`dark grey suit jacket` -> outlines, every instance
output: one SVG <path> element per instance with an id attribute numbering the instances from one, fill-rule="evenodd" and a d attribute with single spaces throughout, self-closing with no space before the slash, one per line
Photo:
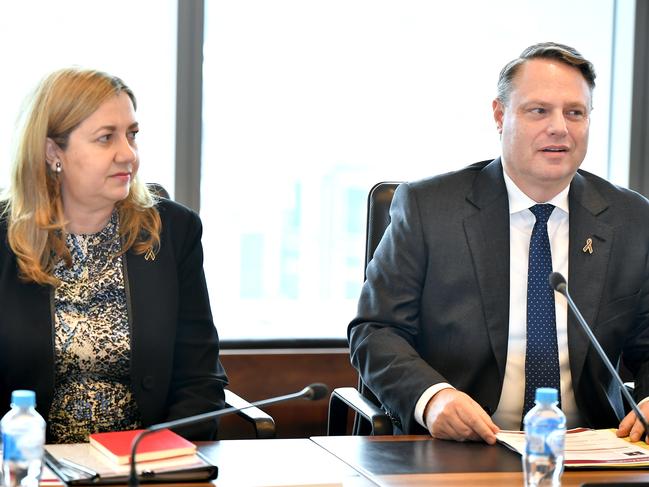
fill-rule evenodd
<path id="1" fill-rule="evenodd" d="M 445 381 L 471 396 L 491 415 L 497 407 L 502 389 L 507 355 L 509 314 L 509 220 L 508 199 L 500 159 L 478 163 L 459 171 L 398 186 L 391 208 L 391 222 L 369 265 L 356 316 L 348 328 L 352 361 L 364 381 L 377 396 L 401 433 L 422 431 L 414 419 L 414 407 L 419 397 L 431 385 Z M 569 196 L 569 288 L 574 299 L 613 363 L 617 363 L 623 351 L 625 364 L 635 375 L 637 397 L 649 396 L 649 201 L 636 193 L 615 186 L 587 172 L 579 171 L 572 181 Z M 615 427 L 624 412 L 620 393 L 573 316 L 568 317 L 568 337 L 570 366 L 577 406 L 588 427 Z M 582 251 L 588 237 L 593 239 L 593 254 Z"/>
<path id="2" fill-rule="evenodd" d="M 201 241 L 202 227 L 198 215 L 173 201 L 161 200 L 157 206 L 162 220 L 161 245 L 155 260 L 146 260 L 144 256 L 129 251 L 124 259 L 131 333 L 131 385 L 144 425 L 160 422 L 222 408 L 224 404 L 224 387 L 228 380 L 219 360 L 219 342 L 212 318 L 202 265 L 203 257 Z M 0 415 L 9 408 L 9 397 L 13 389 L 32 389 L 36 391 L 37 409 L 47 419 L 55 386 L 53 324 L 51 304 L 53 288 L 19 281 L 16 260 L 7 243 L 7 228 L 5 220 L 0 220 Z M 216 432 L 216 422 L 212 421 L 177 431 L 192 439 L 212 439 Z"/>

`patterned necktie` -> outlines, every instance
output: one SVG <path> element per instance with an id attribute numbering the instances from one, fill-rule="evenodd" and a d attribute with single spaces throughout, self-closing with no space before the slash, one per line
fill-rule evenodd
<path id="1" fill-rule="evenodd" d="M 529 209 L 536 217 L 530 241 L 527 293 L 527 331 L 525 369 L 525 394 L 523 416 L 534 406 L 535 392 L 538 387 L 549 387 L 556 388 L 559 393 L 559 407 L 560 405 L 560 371 L 559 367 L 555 312 L 554 293 L 547 280 L 552 270 L 551 249 L 547 229 L 547 222 L 554 208 L 552 204 L 537 204 Z"/>

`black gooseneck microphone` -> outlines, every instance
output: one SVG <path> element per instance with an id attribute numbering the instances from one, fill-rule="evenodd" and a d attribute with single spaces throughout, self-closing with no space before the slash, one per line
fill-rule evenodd
<path id="1" fill-rule="evenodd" d="M 591 343 L 606 366 L 614 379 L 619 385 L 624 396 L 628 402 L 645 429 L 645 435 L 649 435 L 649 425 L 646 419 L 640 410 L 637 404 L 625 386 L 621 378 L 607 356 L 571 297 L 568 291 L 566 280 L 563 275 L 557 272 L 552 272 L 549 277 L 550 286 L 557 292 L 565 296 L 569 306 L 574 315 L 588 337 Z"/>
<path id="2" fill-rule="evenodd" d="M 129 487 L 137 487 L 139 482 L 136 470 L 136 461 L 135 459 L 137 447 L 142 439 L 149 434 L 164 429 L 185 426 L 237 412 L 253 407 L 265 406 L 286 401 L 302 398 L 313 401 L 322 399 L 326 397 L 329 391 L 328 386 L 322 383 L 313 383 L 298 392 L 262 400 L 251 403 L 247 406 L 242 408 L 231 407 L 165 422 L 152 425 L 142 431 L 133 441 L 131 448 Z"/>

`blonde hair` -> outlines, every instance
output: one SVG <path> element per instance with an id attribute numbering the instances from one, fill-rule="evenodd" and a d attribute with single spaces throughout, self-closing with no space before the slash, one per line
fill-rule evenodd
<path id="1" fill-rule="evenodd" d="M 67 147 L 70 135 L 80 123 L 92 114 L 107 100 L 122 93 L 127 93 L 136 109 L 136 100 L 132 91 L 118 78 L 99 71 L 73 68 L 56 71 L 45 78 L 37 88 L 26 116 L 15 157 L 11 181 L 3 211 L 8 222 L 8 242 L 17 259 L 21 280 L 56 286 L 60 283 L 53 275 L 54 266 L 62 259 L 71 266 L 71 256 L 66 244 L 65 222 L 58 174 L 46 165 L 46 141 L 49 136 L 63 151 Z M 122 242 L 122 254 L 132 248 L 139 255 L 151 250 L 157 251 L 160 244 L 161 219 L 155 205 L 156 199 L 136 176 L 132 183 L 127 198 L 116 204 L 119 217 L 119 231 Z"/>

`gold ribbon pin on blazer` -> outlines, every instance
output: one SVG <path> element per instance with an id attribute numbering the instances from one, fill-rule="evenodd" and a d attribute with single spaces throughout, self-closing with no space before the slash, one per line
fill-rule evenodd
<path id="1" fill-rule="evenodd" d="M 145 260 L 150 261 L 154 261 L 156 257 L 152 247 L 148 249 L 144 256 Z"/>
<path id="2" fill-rule="evenodd" d="M 585 253 L 593 254 L 592 238 L 587 238 L 586 243 L 582 250 Z"/>

